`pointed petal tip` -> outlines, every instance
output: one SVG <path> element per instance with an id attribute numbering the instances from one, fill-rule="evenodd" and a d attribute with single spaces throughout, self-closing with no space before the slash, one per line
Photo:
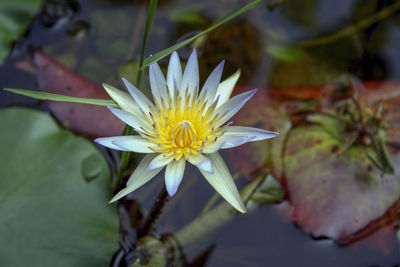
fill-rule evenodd
<path id="1" fill-rule="evenodd" d="M 126 78 L 122 78 L 122 80 L 128 90 L 131 89 L 128 87 L 132 86 L 132 82 L 131 84 Z"/>
<path id="2" fill-rule="evenodd" d="M 119 194 L 116 195 L 107 203 L 112 204 L 116 202 L 116 201 L 120 199 L 121 198 L 117 195 Z"/>
<path id="3" fill-rule="evenodd" d="M 240 213 L 245 214 L 247 213 L 247 210 L 245 206 L 243 205 L 242 207 L 238 207 L 236 208 Z"/>
<path id="4" fill-rule="evenodd" d="M 172 52 L 171 57 L 174 56 L 175 57 L 176 55 L 179 59 L 179 55 L 177 51 L 173 51 L 175 52 Z"/>
<path id="5" fill-rule="evenodd" d="M 277 136 L 280 134 L 276 132 L 275 132 L 262 129 L 261 130 L 260 128 L 261 132 L 260 134 L 264 135 L 268 138 L 272 138 Z"/>
<path id="6" fill-rule="evenodd" d="M 176 194 L 177 190 L 177 187 L 175 188 L 168 187 L 166 183 L 165 187 L 166 185 L 166 189 L 167 191 L 169 196 L 172 197 Z"/>

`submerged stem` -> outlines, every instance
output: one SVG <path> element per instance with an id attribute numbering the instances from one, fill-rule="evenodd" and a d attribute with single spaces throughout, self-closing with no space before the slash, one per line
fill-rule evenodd
<path id="1" fill-rule="evenodd" d="M 241 214 L 225 201 L 224 202 L 212 209 L 204 213 L 178 231 L 174 236 L 174 240 L 182 247 L 186 247 L 200 240 L 209 234 L 222 226 Z M 266 177 L 259 177 L 244 187 L 241 191 L 241 196 L 246 206 L 248 214 L 249 213 L 257 209 L 259 205 L 250 200 L 253 195 L 263 183 L 266 179 Z M 277 200 L 272 197 L 271 198 L 271 203 Z"/>
<path id="2" fill-rule="evenodd" d="M 339 39 L 349 36 L 378 22 L 388 17 L 400 9 L 400 2 L 397 2 L 383 9 L 377 13 L 353 25 L 340 30 L 332 34 L 313 39 L 304 41 L 300 43 L 300 47 L 307 48 L 315 46 L 325 45 L 329 43 L 333 42 Z"/>
<path id="3" fill-rule="evenodd" d="M 140 238 L 149 234 L 152 227 L 162 213 L 162 210 L 168 200 L 168 194 L 165 188 L 165 186 L 163 186 L 148 215 L 144 223 L 138 232 L 138 238 Z"/>

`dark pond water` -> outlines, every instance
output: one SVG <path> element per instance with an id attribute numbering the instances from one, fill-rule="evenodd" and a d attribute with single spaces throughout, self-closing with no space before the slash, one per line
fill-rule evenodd
<path id="1" fill-rule="evenodd" d="M 200 68 L 203 79 L 221 59 L 227 59 L 224 75 L 228 76 L 238 68 L 242 69 L 241 85 L 263 87 L 288 87 L 308 85 L 320 86 L 331 82 L 344 73 L 349 73 L 363 80 L 400 80 L 400 14 L 395 15 L 343 40 L 308 48 L 308 52 L 313 55 L 306 62 L 294 63 L 280 62 L 266 52 L 266 46 L 278 40 L 282 42 L 306 40 L 335 32 L 375 13 L 393 3 L 395 1 L 313 0 L 291 1 L 281 0 L 274 9 L 270 0 L 242 15 L 196 44 L 200 55 Z M 32 48 L 40 48 L 49 55 L 81 74 L 98 83 L 118 81 L 122 66 L 129 67 L 136 65 L 131 61 L 138 59 L 146 14 L 141 0 L 78 0 L 79 8 L 68 6 L 67 1 L 58 0 L 46 2 L 47 11 L 37 16 L 27 35 L 18 42 L 12 54 L 0 68 L 0 88 L 38 89 L 37 81 L 34 75 L 21 69 L 17 63 L 26 60 Z M 388 249 L 374 249 L 354 244 L 350 246 L 340 246 L 328 239 L 314 239 L 294 224 L 283 220 L 273 205 L 259 209 L 245 216 L 240 216 L 214 233 L 203 243 L 189 252 L 188 259 L 200 253 L 211 244 L 217 245 L 209 258 L 207 266 L 393 266 L 400 264 L 400 250 L 395 237 L 389 242 Z M 161 0 L 149 41 L 148 54 L 157 52 L 192 34 L 204 29 L 212 22 L 241 7 L 249 1 L 209 1 Z M 187 171 L 186 176 L 180 189 L 182 193 L 172 200 L 158 223 L 158 233 L 174 232 L 195 217 L 214 192 L 210 186 L 194 171 Z M 150 207 L 163 178 L 159 177 L 137 192 L 137 196 L 145 207 Z M 0 106 L 23 105 L 36 106 L 36 101 L 5 92 L 0 91 Z M 184 48 L 179 52 L 182 57 L 188 57 L 191 48 Z M 246 180 L 242 177 L 237 182 L 240 187 L 246 184 Z M 193 12 L 188 16 L 184 13 Z"/>

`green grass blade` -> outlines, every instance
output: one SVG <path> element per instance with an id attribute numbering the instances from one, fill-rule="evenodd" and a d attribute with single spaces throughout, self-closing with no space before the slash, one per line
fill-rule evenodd
<path id="1" fill-rule="evenodd" d="M 147 45 L 150 34 L 154 19 L 158 3 L 158 0 L 150 0 L 146 19 L 146 23 L 144 33 L 142 45 L 140 58 L 139 61 L 139 68 L 136 81 L 138 88 L 140 88 L 142 76 L 143 74 L 143 68 L 144 60 L 147 48 Z"/>
<path id="2" fill-rule="evenodd" d="M 200 37 L 212 31 L 220 26 L 236 17 L 252 8 L 256 5 L 263 1 L 264 0 L 256 0 L 237 11 L 225 18 L 215 24 L 211 26 L 205 30 L 190 38 L 182 41 L 174 45 L 155 54 L 145 59 L 142 68 L 146 67 L 155 62 L 156 62 L 172 53 L 173 52 L 181 48 Z"/>
<path id="3" fill-rule="evenodd" d="M 79 103 L 97 105 L 101 106 L 105 106 L 118 107 L 118 106 L 113 100 L 99 99 L 95 99 L 83 98 L 67 96 L 63 95 L 55 94 L 44 92 L 29 90 L 18 89 L 4 88 L 5 91 L 7 91 L 26 96 L 37 99 L 44 100 L 60 101 L 64 102 L 68 102 Z"/>

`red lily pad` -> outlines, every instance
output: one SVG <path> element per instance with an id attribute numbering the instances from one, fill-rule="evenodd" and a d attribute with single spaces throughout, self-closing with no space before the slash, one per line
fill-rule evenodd
<path id="1" fill-rule="evenodd" d="M 260 173 L 272 173 L 280 180 L 286 191 L 286 200 L 280 211 L 286 219 L 294 221 L 315 237 L 329 237 L 341 244 L 355 243 L 387 251 L 393 240 L 395 226 L 400 216 L 399 200 L 400 196 L 400 157 L 397 150 L 388 150 L 395 169 L 395 175 L 385 174 L 375 166 L 365 154 L 362 147 L 356 145 L 342 153 L 338 153 L 343 146 L 343 140 L 334 139 L 322 126 L 310 125 L 304 121 L 293 121 L 293 115 L 289 121 L 288 108 L 304 107 L 304 103 L 315 100 L 320 103 L 327 96 L 326 91 L 330 88 L 304 86 L 296 88 L 262 88 L 234 119 L 234 124 L 252 126 L 279 132 L 280 136 L 267 142 L 268 146 L 257 142 L 248 144 L 230 151 L 230 156 L 234 170 L 249 178 Z M 399 144 L 400 91 L 398 82 L 368 82 L 356 86 L 357 96 L 362 105 L 373 112 L 381 101 L 384 107 L 383 121 L 387 127 L 385 140 L 390 143 Z M 325 105 L 316 105 L 316 110 L 323 110 Z M 239 93 L 249 88 L 237 88 Z M 372 235 L 377 238 L 372 241 Z"/>
<path id="2" fill-rule="evenodd" d="M 102 87 L 71 70 L 40 51 L 35 51 L 33 55 L 32 61 L 38 81 L 41 90 L 52 93 L 85 98 L 111 99 Z M 93 105 L 63 102 L 47 101 L 49 107 L 52 111 L 57 119 L 66 127 L 80 134 L 94 138 L 98 137 L 120 135 L 124 128 L 124 124 L 119 120 L 105 107 Z"/>
<path id="3" fill-rule="evenodd" d="M 338 154 L 339 149 L 343 144 L 335 139 L 320 126 L 306 126 L 292 130 L 285 147 L 284 154 L 284 181 L 289 201 L 292 206 L 292 219 L 306 231 L 311 233 L 315 236 L 326 236 L 338 240 L 344 240 L 366 226 L 372 221 L 381 217 L 400 198 L 400 159 L 398 155 L 394 155 L 393 160 L 395 164 L 395 175 L 384 174 L 372 164 L 365 154 L 361 147 L 352 147 L 342 153 Z"/>

